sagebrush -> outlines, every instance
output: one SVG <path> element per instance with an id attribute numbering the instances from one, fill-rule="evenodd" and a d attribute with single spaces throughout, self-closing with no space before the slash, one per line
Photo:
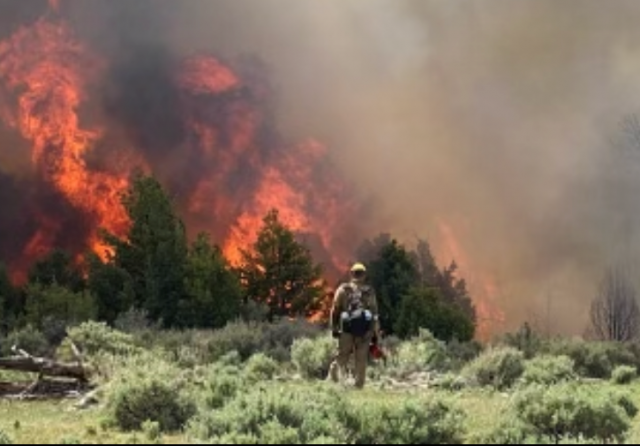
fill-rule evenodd
<path id="1" fill-rule="evenodd" d="M 189 381 L 174 365 L 153 358 L 149 355 L 146 360 L 131 364 L 122 370 L 120 374 L 115 377 L 109 386 L 107 395 L 108 401 L 107 410 L 112 423 L 117 427 L 125 431 L 140 431 L 146 422 L 155 422 L 159 424 L 161 431 L 171 433 L 181 431 L 191 417 L 195 414 L 196 408 L 195 402 L 189 394 L 187 386 Z"/>
<path id="2" fill-rule="evenodd" d="M 518 396 L 516 403 L 516 412 L 521 421 L 531 428 L 539 439 L 547 438 L 557 443 L 564 439 L 578 439 L 597 440 L 607 443 L 614 441 L 622 442 L 631 426 L 631 419 L 637 415 L 637 409 L 627 395 L 609 391 L 593 386 L 572 383 L 553 387 L 538 386 L 528 389 Z"/>
<path id="3" fill-rule="evenodd" d="M 475 381 L 478 385 L 492 387 L 498 390 L 505 390 L 511 388 L 521 377 L 525 371 L 525 362 L 523 353 L 515 349 L 505 347 L 487 351 L 465 368 L 464 375 Z"/>
<path id="4" fill-rule="evenodd" d="M 621 385 L 626 385 L 630 384 L 637 379 L 638 375 L 638 371 L 636 367 L 628 366 L 620 366 L 615 369 L 612 374 L 612 380 L 614 384 Z"/>
<path id="5" fill-rule="evenodd" d="M 522 381 L 525 385 L 530 384 L 553 385 L 564 382 L 568 382 L 577 379 L 577 375 L 575 371 L 575 364 L 573 360 L 566 356 L 541 356 L 528 361 L 526 364 L 524 373 L 522 377 Z"/>
<path id="6" fill-rule="evenodd" d="M 310 378 L 321 379 L 327 376 L 332 359 L 335 355 L 337 347 L 337 343 L 327 336 L 314 339 L 303 339 L 295 341 L 292 347 L 292 361 L 301 375 L 306 378 Z"/>

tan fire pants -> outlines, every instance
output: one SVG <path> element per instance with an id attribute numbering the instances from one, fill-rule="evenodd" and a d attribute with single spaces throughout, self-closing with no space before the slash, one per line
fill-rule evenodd
<path id="1" fill-rule="evenodd" d="M 338 353 L 330 369 L 330 379 L 336 383 L 340 382 L 341 375 L 345 374 L 352 355 L 355 356 L 355 370 L 356 387 L 361 390 L 365 385 L 370 344 L 372 335 L 364 337 L 355 337 L 349 334 L 343 333 L 339 340 L 339 346 Z"/>

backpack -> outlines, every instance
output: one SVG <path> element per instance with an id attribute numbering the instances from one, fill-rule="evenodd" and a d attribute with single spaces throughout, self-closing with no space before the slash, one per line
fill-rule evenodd
<path id="1" fill-rule="evenodd" d="M 359 286 L 352 284 L 347 284 L 342 287 L 346 295 L 346 310 L 342 317 L 342 326 L 343 332 L 350 334 L 356 337 L 363 337 L 367 335 L 373 327 L 373 316 L 370 310 L 371 298 L 372 289 L 368 286 Z"/>

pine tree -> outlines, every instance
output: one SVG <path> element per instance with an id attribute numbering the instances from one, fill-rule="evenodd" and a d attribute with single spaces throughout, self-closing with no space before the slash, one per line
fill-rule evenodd
<path id="1" fill-rule="evenodd" d="M 97 315 L 95 301 L 89 292 L 85 291 L 75 292 L 65 287 L 56 284 L 48 285 L 36 284 L 29 284 L 26 289 L 26 322 L 41 329 L 47 324 L 54 322 L 61 326 L 66 327 L 95 319 Z"/>
<path id="2" fill-rule="evenodd" d="M 241 277 L 247 293 L 247 298 L 267 305 L 270 310 L 270 318 L 283 317 L 309 317 L 321 308 L 321 300 L 324 293 L 324 284 L 322 278 L 322 267 L 314 263 L 309 249 L 297 241 L 294 234 L 279 221 L 278 210 L 273 210 L 263 219 L 264 225 L 252 250 L 243 252 L 243 265 L 241 269 Z"/>
<path id="3" fill-rule="evenodd" d="M 185 228 L 183 222 L 177 217 L 172 202 L 160 184 L 156 179 L 138 174 L 133 180 L 132 186 L 122 201 L 131 221 L 131 227 L 125 241 L 106 233 L 104 239 L 115 249 L 114 264 L 128 273 L 132 280 L 136 307 L 146 309 L 153 320 L 161 320 L 166 327 L 174 327 L 177 323 L 179 302 L 185 295 L 184 272 L 188 248 Z"/>
<path id="4" fill-rule="evenodd" d="M 475 330 L 476 313 L 464 280 L 456 278 L 457 266 L 454 262 L 449 268 L 439 269 L 428 242 L 419 239 L 416 251 L 408 250 L 389 234 L 382 234 L 375 239 L 365 241 L 358 250 L 358 259 L 367 263 L 369 283 L 375 288 L 379 300 L 381 327 L 386 333 L 410 336 L 417 333 L 418 328 L 427 328 L 446 338 L 454 336 L 461 340 L 473 335 Z"/>
<path id="5" fill-rule="evenodd" d="M 462 310 L 447 303 L 438 289 L 422 287 L 413 289 L 408 295 L 403 298 L 395 325 L 395 333 L 402 338 L 416 337 L 421 329 L 428 329 L 436 338 L 446 341 L 456 340 L 463 342 L 471 341 L 475 334 L 475 323 L 465 315 Z"/>
<path id="6" fill-rule="evenodd" d="M 74 265 L 72 256 L 68 253 L 62 250 L 56 249 L 45 257 L 37 261 L 31 268 L 28 274 L 29 283 L 34 284 L 39 284 L 45 286 L 50 286 L 55 284 L 69 289 L 74 292 L 78 292 L 84 289 L 85 283 L 82 273 L 77 265 Z"/>
<path id="7" fill-rule="evenodd" d="M 196 241 L 192 245 L 188 256 L 185 274 L 186 290 L 186 297 L 180 302 L 180 325 L 192 328 L 222 328 L 229 322 L 240 317 L 242 298 L 242 290 L 238 276 L 232 272 L 219 247 L 211 244 L 208 235 L 200 234 Z"/>
<path id="8" fill-rule="evenodd" d="M 128 311 L 135 306 L 136 300 L 133 283 L 133 279 L 127 271 L 113 263 L 104 263 L 96 256 L 89 257 L 89 271 L 88 290 L 95 296 L 99 320 L 112 324 L 116 321 L 119 315 Z"/>
<path id="9" fill-rule="evenodd" d="M 9 313 L 9 309 L 10 305 L 15 298 L 15 291 L 9 277 L 4 265 L 0 264 L 0 333 L 6 331 L 10 328 Z"/>
<path id="10" fill-rule="evenodd" d="M 14 329 L 24 310 L 24 300 L 21 291 L 17 288 L 13 284 L 8 271 L 4 265 L 0 263 L 0 333 L 7 333 Z"/>
<path id="11" fill-rule="evenodd" d="M 384 332 L 390 334 L 394 333 L 395 325 L 404 297 L 408 295 L 413 288 L 419 284 L 420 278 L 414 258 L 397 240 L 391 238 L 387 244 L 380 246 L 376 257 L 368 263 L 368 279 L 376 292 L 380 309 L 380 317 L 381 327 Z M 378 238 L 379 242 L 385 238 Z"/>

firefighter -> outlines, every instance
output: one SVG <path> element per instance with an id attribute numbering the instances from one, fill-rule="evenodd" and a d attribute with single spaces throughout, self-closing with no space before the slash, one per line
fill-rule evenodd
<path id="1" fill-rule="evenodd" d="M 351 269 L 351 281 L 343 284 L 336 290 L 330 320 L 333 335 L 339 342 L 338 352 L 330 370 L 330 379 L 337 383 L 340 382 L 340 377 L 345 373 L 352 353 L 355 357 L 355 368 L 356 388 L 362 389 L 365 384 L 370 348 L 372 344 L 378 344 L 380 329 L 377 299 L 374 289 L 365 283 L 367 268 L 361 263 L 356 263 Z"/>

